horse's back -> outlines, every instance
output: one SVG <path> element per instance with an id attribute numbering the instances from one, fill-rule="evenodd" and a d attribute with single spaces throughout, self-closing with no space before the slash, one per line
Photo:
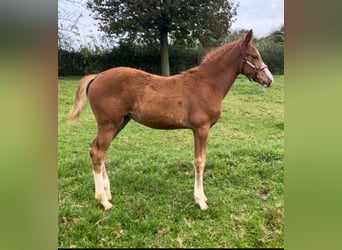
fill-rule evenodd
<path id="1" fill-rule="evenodd" d="M 164 77 L 156 75 L 137 69 L 126 67 L 118 67 L 110 69 L 99 74 L 89 89 L 89 100 L 96 117 L 105 117 L 102 114 L 106 117 L 123 116 L 128 114 L 136 121 L 150 127 L 157 128 L 173 128 L 188 127 L 187 119 L 189 111 L 190 105 L 189 99 L 192 92 L 180 75 L 169 77 Z"/>
<path id="2" fill-rule="evenodd" d="M 102 94 L 103 95 L 115 96 L 117 94 L 120 96 L 130 96 L 134 98 L 138 98 L 145 95 L 151 96 L 160 96 L 164 97 L 173 95 L 174 96 L 179 96 L 186 92 L 190 92 L 191 89 L 181 76 L 179 75 L 168 77 L 161 76 L 149 73 L 138 69 L 127 67 L 117 67 L 106 70 L 98 75 L 92 84 L 89 89 L 90 95 L 92 91 L 96 95 Z"/>

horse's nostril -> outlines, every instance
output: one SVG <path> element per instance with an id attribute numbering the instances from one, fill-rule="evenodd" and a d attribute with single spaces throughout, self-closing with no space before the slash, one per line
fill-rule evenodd
<path id="1" fill-rule="evenodd" d="M 271 86 L 272 80 L 266 80 L 268 81 L 264 81 L 262 85 L 266 88 Z"/>

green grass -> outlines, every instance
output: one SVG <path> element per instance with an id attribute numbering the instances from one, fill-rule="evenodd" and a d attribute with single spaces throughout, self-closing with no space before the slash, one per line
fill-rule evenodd
<path id="1" fill-rule="evenodd" d="M 211 130 L 207 147 L 207 160 L 204 175 L 204 188 L 209 201 L 209 209 L 205 211 L 200 210 L 193 197 L 194 174 L 193 169 L 193 138 L 191 130 L 173 130 L 167 131 L 150 129 L 131 121 L 112 143 L 107 154 L 106 165 L 111 183 L 114 208 L 105 212 L 102 207 L 94 198 L 94 185 L 88 144 L 96 134 L 96 122 L 89 105 L 76 125 L 68 125 L 65 119 L 74 100 L 74 96 L 79 83 L 79 77 L 59 78 L 58 140 L 58 154 L 59 226 L 58 245 L 62 248 L 77 247 L 82 248 L 145 247 L 218 247 L 233 248 L 284 247 L 284 89 L 284 76 L 275 76 L 275 81 L 271 88 L 265 89 L 243 77 L 237 79 L 224 101 L 221 118 Z"/>

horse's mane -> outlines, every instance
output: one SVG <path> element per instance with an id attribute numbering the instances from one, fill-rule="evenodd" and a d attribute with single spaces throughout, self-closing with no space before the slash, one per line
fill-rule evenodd
<path id="1" fill-rule="evenodd" d="M 205 55 L 202 58 L 200 64 L 203 64 L 207 62 L 211 61 L 215 59 L 219 56 L 231 50 L 234 46 L 239 40 L 238 40 L 225 44 L 219 47 L 215 48 L 210 51 Z"/>
<path id="2" fill-rule="evenodd" d="M 200 65 L 202 65 L 208 62 L 214 61 L 218 57 L 224 53 L 226 53 L 229 51 L 231 51 L 240 40 L 236 40 L 218 47 L 211 50 L 207 53 L 201 58 Z M 191 74 L 197 72 L 199 68 L 197 66 L 192 68 L 191 68 L 180 73 L 183 75 L 184 74 Z"/>

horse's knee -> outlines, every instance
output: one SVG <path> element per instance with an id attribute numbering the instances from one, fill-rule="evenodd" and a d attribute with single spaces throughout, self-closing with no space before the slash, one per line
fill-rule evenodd
<path id="1" fill-rule="evenodd" d="M 196 166 L 200 166 L 204 165 L 205 161 L 204 159 L 195 159 L 194 162 L 195 167 Z"/>
<path id="2" fill-rule="evenodd" d="M 197 158 L 199 159 L 195 159 L 194 162 L 194 166 L 196 170 L 200 170 L 204 169 L 205 163 L 205 159 L 201 158 Z"/>

